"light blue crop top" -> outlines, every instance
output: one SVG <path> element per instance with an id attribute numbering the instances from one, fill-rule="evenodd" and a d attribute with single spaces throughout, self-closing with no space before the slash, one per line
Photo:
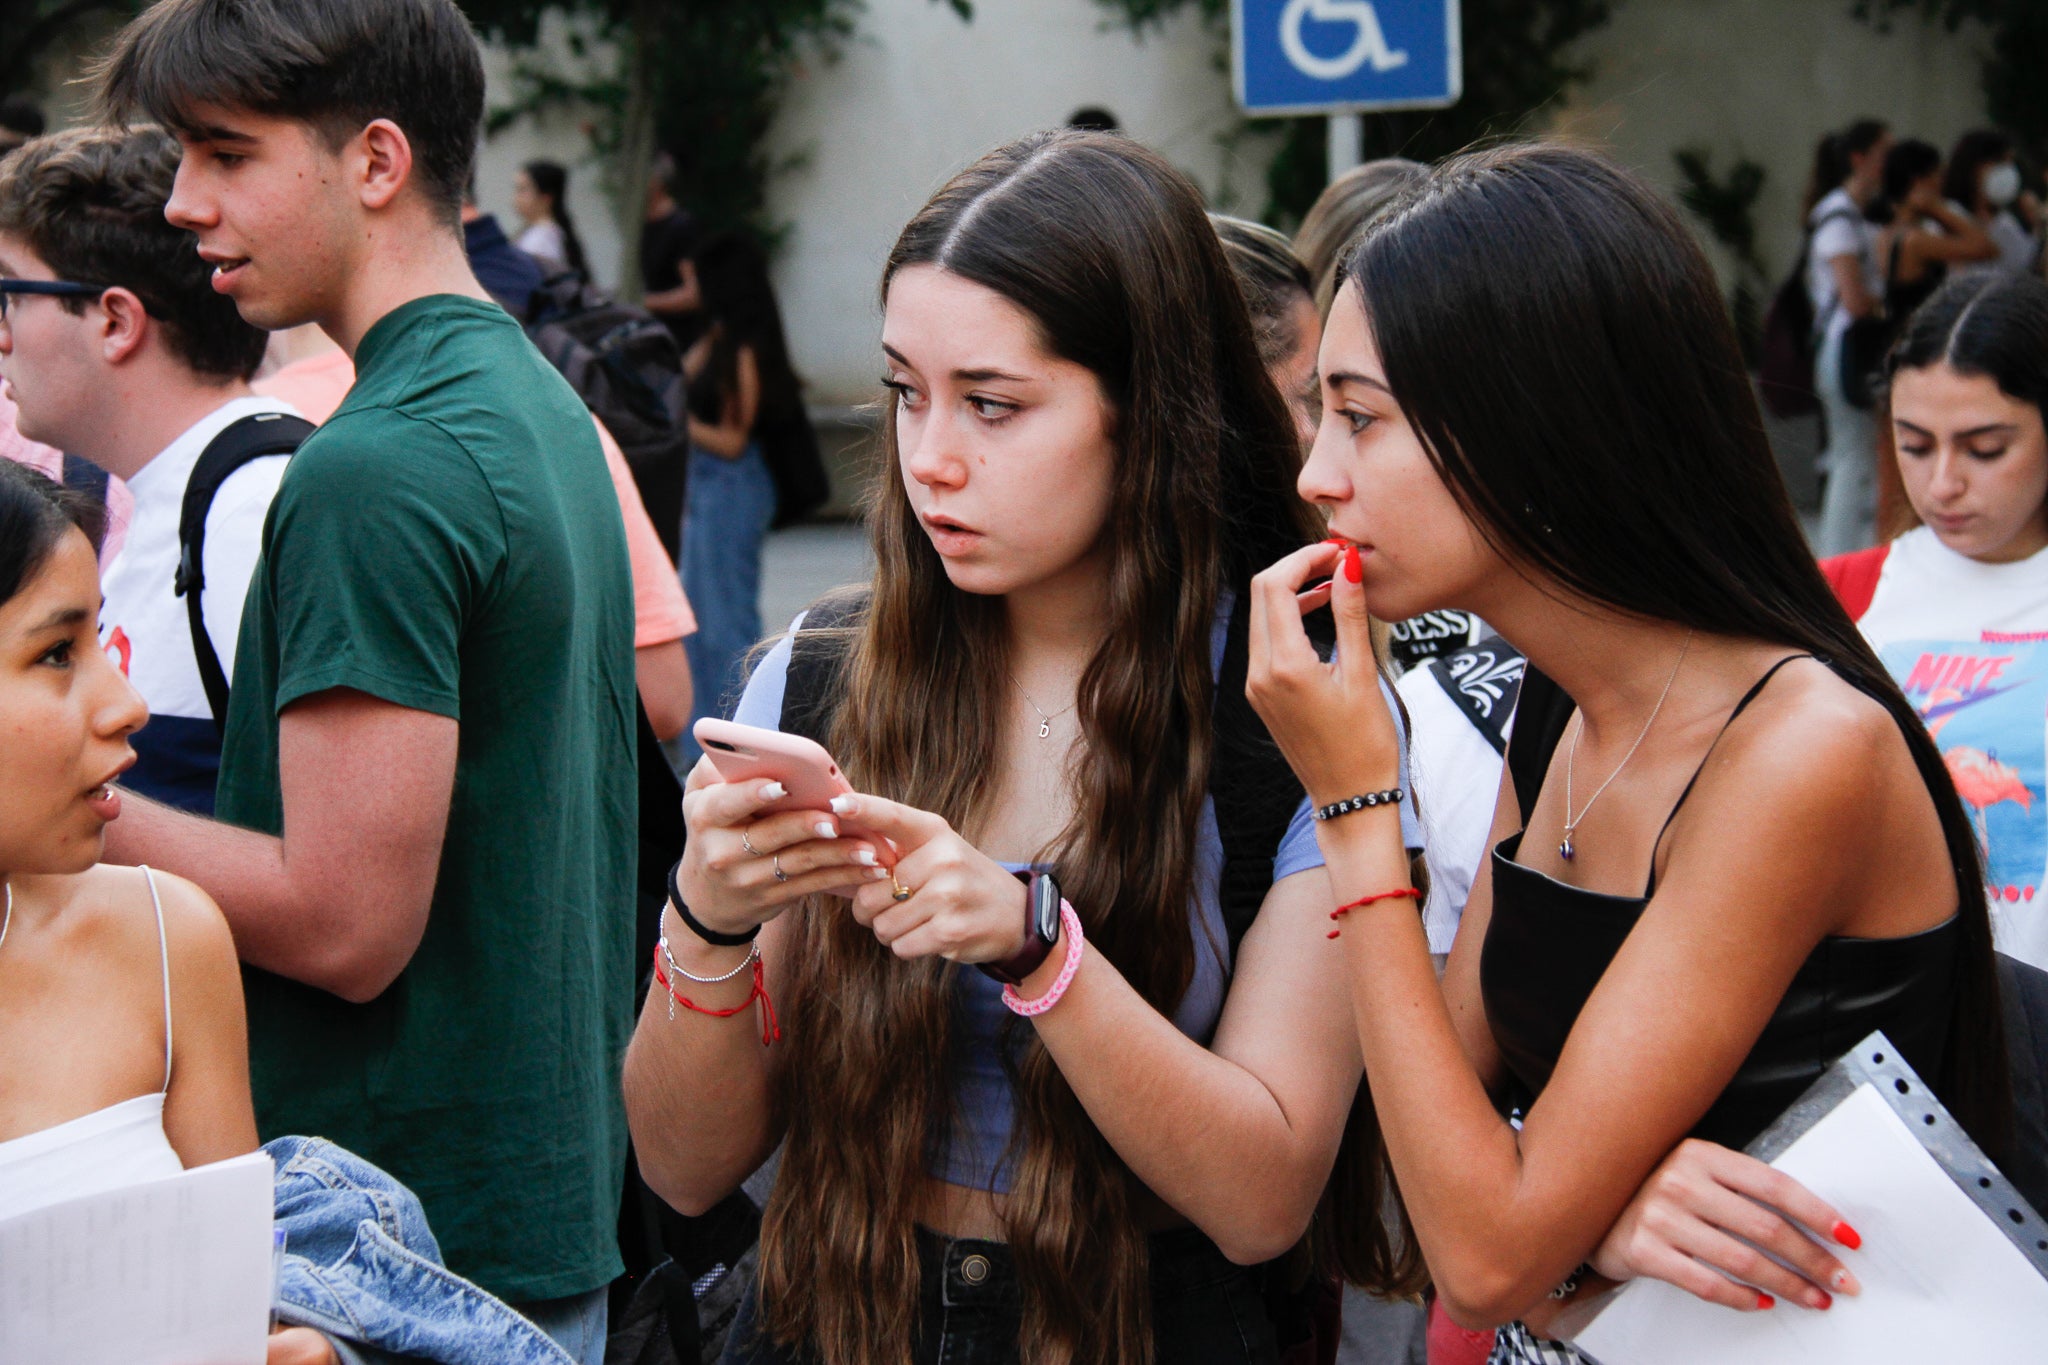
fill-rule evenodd
<path id="1" fill-rule="evenodd" d="M 1001 1000 L 1001 986 L 977 970 L 963 970 L 955 976 L 956 1046 L 955 1095 L 958 1121 L 937 1148 L 929 1174 L 951 1184 L 1006 1193 L 1014 1180 L 1006 1156 L 1015 1122 L 1016 1097 L 1000 1052 L 1004 1024 L 1013 1017 Z M 1194 920 L 1195 966 L 1189 986 L 1173 1016 L 1181 1032 L 1207 1046 L 1220 1017 L 1230 970 L 1227 935 L 1218 894 L 1224 853 L 1212 798 L 1204 801 L 1197 833 Z M 761 659 L 732 716 L 741 723 L 779 729 L 793 638 L 804 617 L 800 613 L 782 639 Z M 1309 803 L 1303 799 L 1274 857 L 1274 881 L 1323 865 Z M 1220 671 L 1231 603 L 1221 602 L 1212 642 L 1212 670 Z M 1403 798 L 1401 817 L 1405 845 L 1416 849 L 1422 843 L 1410 800 Z M 1407 754 L 1405 734 L 1402 738 L 1401 766 L 1406 787 Z M 1383 685 L 1392 709 L 1393 693 Z M 1013 872 L 1023 865 L 1004 863 Z"/>

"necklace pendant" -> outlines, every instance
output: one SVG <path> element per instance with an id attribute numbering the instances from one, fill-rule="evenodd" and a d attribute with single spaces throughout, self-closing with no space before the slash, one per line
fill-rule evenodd
<path id="1" fill-rule="evenodd" d="M 1567 862 L 1572 861 L 1575 855 L 1575 851 L 1570 834 L 1568 831 L 1559 846 L 1560 857 Z"/>
<path id="2" fill-rule="evenodd" d="M 1049 737 L 1051 731 L 1050 718 L 1042 719 L 1042 720 L 1037 732 L 1038 737 L 1042 739 Z"/>

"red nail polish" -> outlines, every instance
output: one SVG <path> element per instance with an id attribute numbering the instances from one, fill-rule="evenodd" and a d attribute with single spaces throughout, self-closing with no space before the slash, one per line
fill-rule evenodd
<path id="1" fill-rule="evenodd" d="M 1333 929 L 1326 934 L 1326 939 L 1334 940 L 1340 937 L 1341 930 Z"/>
<path id="2" fill-rule="evenodd" d="M 1769 1294 L 1759 1292 L 1757 1296 L 1757 1309 L 1762 1310 L 1771 1309 L 1775 1304 L 1775 1300 Z"/>
<path id="3" fill-rule="evenodd" d="M 1358 550 L 1355 545 L 1347 545 L 1344 553 L 1343 568 L 1346 579 L 1354 584 L 1362 583 L 1362 566 Z"/>
<path id="4" fill-rule="evenodd" d="M 1853 1250 L 1860 1249 L 1861 1238 L 1857 1231 L 1845 1221 L 1838 1220 L 1831 1230 L 1831 1234 L 1838 1243 Z"/>
<path id="5" fill-rule="evenodd" d="M 1831 1308 L 1832 1304 L 1832 1297 L 1824 1291 L 1818 1291 L 1818 1303 L 1815 1305 L 1818 1310 L 1825 1311 Z"/>

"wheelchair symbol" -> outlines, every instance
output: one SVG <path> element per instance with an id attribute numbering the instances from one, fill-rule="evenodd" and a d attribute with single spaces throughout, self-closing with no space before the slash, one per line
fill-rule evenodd
<path id="1" fill-rule="evenodd" d="M 1375 72 L 1385 73 L 1407 64 L 1408 52 L 1389 50 L 1374 7 L 1368 0 L 1290 0 L 1280 19 L 1280 43 L 1288 61 L 1305 75 L 1318 80 L 1335 81 L 1350 76 L 1369 60 Z M 1323 58 L 1310 51 L 1302 40 L 1303 23 L 1311 18 L 1320 22 L 1353 24 L 1356 37 L 1344 54 Z"/>

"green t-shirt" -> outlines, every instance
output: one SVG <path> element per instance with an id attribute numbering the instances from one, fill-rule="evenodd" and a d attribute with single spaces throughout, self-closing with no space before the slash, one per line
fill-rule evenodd
<path id="1" fill-rule="evenodd" d="M 460 721 L 459 751 L 449 820 L 427 927 L 416 954 L 388 991 L 364 1006 L 254 968 L 245 969 L 255 1101 L 261 1135 L 323 1135 L 380 1165 L 419 1194 L 450 1268 L 509 1300 L 543 1299 L 591 1291 L 620 1273 L 615 1236 L 626 1138 L 619 1072 L 631 1022 L 636 798 L 632 588 L 617 498 L 587 409 L 497 305 L 454 296 L 427 296 L 389 313 L 362 339 L 351 393 L 291 461 L 266 522 L 238 649 L 217 794 L 220 819 L 281 834 L 277 717 L 298 698 L 341 687 Z"/>

